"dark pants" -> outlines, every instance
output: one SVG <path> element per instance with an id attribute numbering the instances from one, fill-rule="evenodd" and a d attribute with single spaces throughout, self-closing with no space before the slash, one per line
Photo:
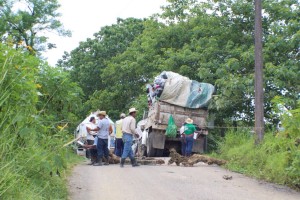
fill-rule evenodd
<path id="1" fill-rule="evenodd" d="M 181 155 L 184 156 L 186 155 L 186 142 L 185 137 L 182 137 L 181 140 Z"/>
<path id="2" fill-rule="evenodd" d="M 194 140 L 193 136 L 187 136 L 186 139 L 186 153 L 185 151 L 186 156 L 191 156 L 193 146 L 193 142 Z"/>
<path id="3" fill-rule="evenodd" d="M 104 139 L 98 138 L 97 149 L 97 153 L 98 155 L 97 160 L 100 161 L 103 157 L 104 156 L 107 160 L 109 155 L 108 144 L 108 139 Z"/>
<path id="4" fill-rule="evenodd" d="M 121 157 L 123 152 L 124 147 L 124 143 L 122 138 L 116 138 L 115 143 L 115 155 Z"/>
<path id="5" fill-rule="evenodd" d="M 87 149 L 86 153 L 86 157 L 89 158 L 91 158 L 91 150 L 89 149 Z M 93 145 L 94 144 L 94 140 L 87 140 L 87 144 L 89 145 Z"/>
<path id="6" fill-rule="evenodd" d="M 89 149 L 91 154 L 91 158 L 96 158 L 97 156 L 97 148 L 92 148 L 90 149 Z"/>

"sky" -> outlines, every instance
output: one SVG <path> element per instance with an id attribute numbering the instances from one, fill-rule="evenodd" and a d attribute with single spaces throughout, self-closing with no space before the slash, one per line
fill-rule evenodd
<path id="1" fill-rule="evenodd" d="M 93 34 L 99 31 L 103 26 L 114 24 L 117 22 L 117 18 L 126 18 L 130 17 L 141 18 L 145 18 L 150 16 L 155 13 L 160 13 L 161 11 L 160 7 L 166 4 L 166 0 L 58 0 L 62 7 L 57 11 L 63 15 L 59 19 L 63 23 L 64 27 L 72 32 L 72 37 L 62 37 L 52 33 L 48 33 L 49 42 L 56 44 L 57 48 L 49 50 L 43 53 L 43 56 L 51 66 L 55 66 L 58 59 L 61 59 L 64 51 L 69 52 L 77 47 L 80 41 L 84 41 L 88 38 L 93 38 Z"/>

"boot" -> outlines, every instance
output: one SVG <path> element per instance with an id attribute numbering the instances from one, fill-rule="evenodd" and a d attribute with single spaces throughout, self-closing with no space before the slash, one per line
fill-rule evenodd
<path id="1" fill-rule="evenodd" d="M 96 158 L 97 157 L 91 156 L 91 162 L 87 165 L 92 165 L 96 163 Z"/>
<path id="2" fill-rule="evenodd" d="M 109 158 L 107 157 L 106 156 L 104 165 L 109 165 Z"/>
<path id="3" fill-rule="evenodd" d="M 132 158 L 131 161 L 132 167 L 135 167 L 140 166 L 137 162 L 135 158 Z"/>
<path id="4" fill-rule="evenodd" d="M 120 165 L 121 169 L 122 168 L 124 167 L 125 159 L 125 158 L 121 158 Z"/>
<path id="5" fill-rule="evenodd" d="M 100 159 L 97 158 L 96 162 L 92 165 L 94 166 L 102 166 L 102 158 Z"/>

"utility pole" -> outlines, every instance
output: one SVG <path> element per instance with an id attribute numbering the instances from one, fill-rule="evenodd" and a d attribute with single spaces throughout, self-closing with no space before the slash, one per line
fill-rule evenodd
<path id="1" fill-rule="evenodd" d="M 258 144 L 263 140 L 264 132 L 264 108 L 263 93 L 264 95 L 263 88 L 263 68 L 262 47 L 262 5 L 261 0 L 255 0 L 255 132 L 256 134 L 255 143 Z"/>

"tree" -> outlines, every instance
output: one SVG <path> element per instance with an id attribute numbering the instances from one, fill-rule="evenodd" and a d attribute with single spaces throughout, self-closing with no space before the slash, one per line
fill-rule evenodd
<path id="1" fill-rule="evenodd" d="M 57 11 L 60 5 L 59 5 L 57 0 L 50 1 L 46 0 L 22 0 L 18 1 L 8 0 L 1 1 L 0 14 L 0 18 L 2 19 L 0 23 L 0 41 L 7 41 L 13 44 L 16 49 L 21 48 L 27 49 L 31 54 L 35 54 L 48 48 L 48 49 L 55 48 L 55 44 L 48 42 L 48 38 L 43 34 L 46 32 L 53 31 L 63 36 L 69 36 L 71 35 L 70 31 L 65 31 L 61 23 L 57 18 L 61 15 Z"/>
<path id="2" fill-rule="evenodd" d="M 215 123 L 219 126 L 232 126 L 237 125 L 250 126 L 254 125 L 254 55 L 254 10 L 252 1 L 242 0 L 218 0 L 213 3 L 198 3 L 187 0 L 172 0 L 173 5 L 169 6 L 166 12 L 159 16 L 143 21 L 141 31 L 126 43 L 126 47 L 114 54 L 106 54 L 111 49 L 116 49 L 111 47 L 120 43 L 114 43 L 104 42 L 109 35 L 105 35 L 101 40 L 83 44 L 87 46 L 74 53 L 67 66 L 71 66 L 72 77 L 81 82 L 80 84 L 86 87 L 92 85 L 86 80 L 87 74 L 95 74 L 88 70 L 102 70 L 91 80 L 96 80 L 100 77 L 101 85 L 85 90 L 92 94 L 86 104 L 86 110 L 102 108 L 116 116 L 131 106 L 135 101 L 136 105 L 146 106 L 139 101 L 144 99 L 144 84 L 151 82 L 154 77 L 165 70 L 174 71 L 197 81 L 211 83 L 216 86 L 216 94 L 211 104 L 210 111 L 216 118 Z M 262 24 L 264 35 L 264 41 L 265 79 L 264 83 L 265 93 L 264 113 L 268 123 L 275 123 L 276 119 L 272 115 L 272 106 L 271 101 L 276 95 L 288 98 L 287 106 L 291 108 L 295 107 L 299 92 L 299 23 L 297 19 L 300 6 L 297 0 L 272 0 L 262 2 L 265 9 Z M 118 37 L 128 34 L 127 29 L 118 29 Z M 101 57 L 101 53 L 111 56 Z M 98 55 L 96 60 L 92 55 Z"/>
<path id="3" fill-rule="evenodd" d="M 94 38 L 88 38 L 85 42 L 81 42 L 79 46 L 70 53 L 70 55 L 64 54 L 65 58 L 61 59 L 58 66 L 70 71 L 72 80 L 78 82 L 80 86 L 83 90 L 86 97 L 92 94 L 97 90 L 101 90 L 109 86 L 107 84 L 103 79 L 108 79 L 108 77 L 104 77 L 100 78 L 103 70 L 107 67 L 107 63 L 110 59 L 119 54 L 125 51 L 131 43 L 137 36 L 143 32 L 144 26 L 144 20 L 140 19 L 129 18 L 127 19 L 118 19 L 116 24 L 109 26 L 104 27 L 98 32 L 94 34 Z"/>

